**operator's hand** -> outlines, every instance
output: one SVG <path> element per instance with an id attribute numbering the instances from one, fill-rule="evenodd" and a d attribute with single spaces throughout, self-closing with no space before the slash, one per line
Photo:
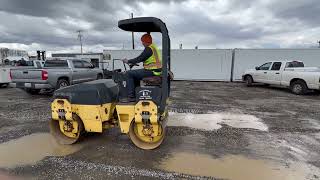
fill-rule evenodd
<path id="1" fill-rule="evenodd" d="M 126 58 L 122 60 L 124 64 L 125 63 L 128 64 L 129 60 L 128 62 L 128 58 L 127 60 Z"/>

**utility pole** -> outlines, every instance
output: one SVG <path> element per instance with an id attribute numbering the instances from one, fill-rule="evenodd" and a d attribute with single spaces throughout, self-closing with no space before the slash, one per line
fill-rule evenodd
<path id="1" fill-rule="evenodd" d="M 78 38 L 80 42 L 81 50 L 81 54 L 83 54 L 82 43 L 82 39 L 83 35 L 81 34 L 82 32 L 82 30 L 78 30 L 77 33 L 78 31 Z"/>
<path id="2" fill-rule="evenodd" d="M 132 32 L 132 49 L 134 50 L 135 49 L 134 38 L 134 32 Z M 133 13 L 131 13 L 131 17 L 133 20 Z"/>

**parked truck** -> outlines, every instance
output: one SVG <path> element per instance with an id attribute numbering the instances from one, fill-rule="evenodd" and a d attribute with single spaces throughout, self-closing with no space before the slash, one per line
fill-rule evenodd
<path id="1" fill-rule="evenodd" d="M 10 67 L 0 67 L 0 88 L 3 87 L 7 87 L 11 81 L 10 76 Z"/>
<path id="2" fill-rule="evenodd" d="M 43 68 L 39 69 L 15 69 L 11 70 L 12 83 L 15 83 L 17 88 L 20 88 L 31 94 L 35 94 L 39 93 L 41 89 L 54 90 L 71 85 L 103 78 L 103 74 L 102 70 L 96 68 L 90 63 L 84 60 L 71 59 L 73 60 L 49 60 L 45 61 Z"/>
<path id="3" fill-rule="evenodd" d="M 255 83 L 264 83 L 264 84 L 280 86 L 288 88 L 295 94 L 300 95 L 304 94 L 308 92 L 308 90 L 320 90 L 320 68 L 316 67 L 304 67 L 304 63 L 299 61 L 271 61 L 264 64 L 253 69 L 246 70 L 242 77 L 243 81 L 248 85 L 246 86 L 251 86 Z"/>
<path id="4" fill-rule="evenodd" d="M 20 69 L 18 70 L 25 69 L 23 70 L 28 69 L 42 68 L 43 66 L 44 61 L 36 60 L 32 60 L 34 61 L 20 61 L 16 64 L 15 65 L 17 66 L 12 66 L 4 64 L 1 66 L 0 67 L 0 87 L 7 87 L 11 82 L 10 71 L 13 69 Z"/>

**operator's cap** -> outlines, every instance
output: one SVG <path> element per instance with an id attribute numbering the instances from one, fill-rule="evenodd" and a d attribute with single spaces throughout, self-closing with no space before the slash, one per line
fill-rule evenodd
<path id="1" fill-rule="evenodd" d="M 141 41 L 145 43 L 150 43 L 151 45 L 152 41 L 152 36 L 149 34 L 145 34 L 141 37 Z"/>

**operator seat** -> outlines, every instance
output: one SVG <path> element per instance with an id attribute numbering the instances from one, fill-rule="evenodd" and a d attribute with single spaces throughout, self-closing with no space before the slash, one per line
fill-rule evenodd
<path id="1" fill-rule="evenodd" d="M 142 79 L 142 81 L 145 85 L 146 86 L 161 86 L 162 82 L 162 76 L 150 76 L 152 77 L 147 77 Z M 174 79 L 174 75 L 169 69 L 168 74 L 168 79 L 169 81 Z"/>
<path id="2" fill-rule="evenodd" d="M 147 77 L 142 79 L 142 81 L 145 85 L 146 86 L 161 86 L 162 82 L 162 77 L 160 76 L 150 76 L 152 77 Z"/>

